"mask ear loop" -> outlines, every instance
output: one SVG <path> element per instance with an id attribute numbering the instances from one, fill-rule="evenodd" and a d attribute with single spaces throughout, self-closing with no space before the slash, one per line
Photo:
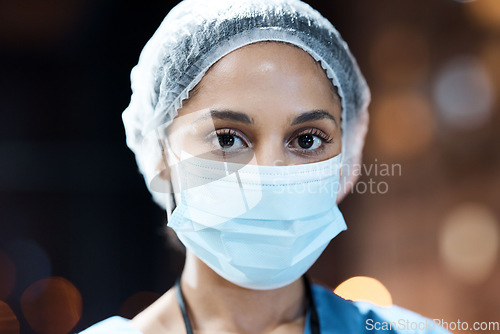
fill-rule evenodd
<path id="1" fill-rule="evenodd" d="M 345 161 L 346 163 L 345 157 L 347 156 L 346 151 L 346 126 L 347 122 L 346 111 L 346 106 L 344 94 L 342 87 L 335 72 L 327 64 L 320 60 L 322 67 L 326 70 L 326 74 L 335 88 L 337 94 L 340 99 L 341 107 L 340 119 L 341 141 L 340 166 L 340 175 L 337 196 L 336 202 L 338 205 L 338 200 L 341 195 L 344 191 L 346 175 L 345 176 L 343 172 Z"/>
<path id="2" fill-rule="evenodd" d="M 346 150 L 347 133 L 346 132 L 346 114 L 345 116 L 346 111 L 343 97 L 341 105 L 342 106 L 341 117 L 340 124 L 341 122 L 341 141 L 342 139 L 341 150 L 340 169 L 339 173 L 340 173 L 338 189 L 338 194 L 342 194 L 347 183 L 343 180 L 347 180 L 347 175 L 343 175 L 344 166 L 345 162 L 344 160 L 347 155 Z"/>
<path id="3" fill-rule="evenodd" d="M 173 211 L 177 205 L 176 204 L 173 187 L 171 179 L 169 181 L 169 191 L 167 197 L 166 195 L 166 200 L 165 207 L 166 205 L 167 225 L 171 220 L 171 219 Z M 164 144 L 158 131 L 158 129 L 155 129 L 159 146 L 160 146 L 162 156 L 162 160 L 165 166 L 165 168 L 169 168 L 169 167 L 165 150 Z"/>
<path id="4" fill-rule="evenodd" d="M 343 194 L 346 184 L 347 183 L 343 181 L 347 179 L 347 175 L 343 175 L 344 170 L 345 158 L 347 156 L 346 147 L 346 142 L 347 136 L 346 129 L 347 121 L 345 100 L 342 88 L 341 88 L 340 84 L 336 85 L 338 93 L 341 103 L 340 123 L 341 137 L 340 169 L 339 173 L 340 173 L 336 202 L 338 202 L 339 195 Z"/>

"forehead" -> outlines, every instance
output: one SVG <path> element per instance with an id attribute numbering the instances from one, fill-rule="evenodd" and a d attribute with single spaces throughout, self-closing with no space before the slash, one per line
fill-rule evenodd
<path id="1" fill-rule="evenodd" d="M 200 82 L 191 93 L 189 98 L 178 112 L 180 116 L 186 113 L 211 107 L 245 109 L 262 109 L 275 108 L 294 110 L 331 109 L 331 104 L 340 106 L 340 100 L 332 83 L 319 63 L 306 52 L 298 47 L 287 43 L 279 42 L 259 42 L 242 47 L 224 56 L 209 69 Z"/>
<path id="2" fill-rule="evenodd" d="M 248 63 L 249 64 L 257 64 L 262 62 L 275 60 L 278 59 L 280 64 L 284 67 L 296 66 L 301 67 L 317 67 L 319 65 L 307 52 L 292 44 L 278 41 L 261 41 L 244 46 L 231 52 L 215 63 L 209 71 L 213 71 L 234 64 Z"/>
<path id="3" fill-rule="evenodd" d="M 255 75 L 261 74 L 267 72 L 281 73 L 285 72 L 292 74 L 303 76 L 305 78 L 321 78 L 331 89 L 335 96 L 338 96 L 335 88 L 330 79 L 327 78 L 326 73 L 318 62 L 312 56 L 302 49 L 290 43 L 275 41 L 263 41 L 244 46 L 231 52 L 216 62 L 207 72 L 200 83 L 202 85 L 212 77 L 217 76 L 222 76 L 230 78 L 243 77 L 250 79 Z"/>

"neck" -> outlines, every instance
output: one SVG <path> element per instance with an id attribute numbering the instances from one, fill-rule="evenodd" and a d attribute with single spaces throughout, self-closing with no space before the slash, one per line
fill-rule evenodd
<path id="1" fill-rule="evenodd" d="M 181 286 L 192 326 L 199 331 L 213 331 L 245 333 L 269 333 L 280 327 L 290 326 L 303 328 L 305 321 L 305 312 L 307 303 L 304 285 L 301 279 L 281 288 L 272 290 L 253 290 L 240 287 L 224 279 L 214 272 L 193 254 L 187 250 L 185 266 L 181 278 Z"/>

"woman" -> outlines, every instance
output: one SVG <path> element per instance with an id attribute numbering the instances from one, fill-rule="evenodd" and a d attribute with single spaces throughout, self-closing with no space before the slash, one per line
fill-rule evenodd
<path id="1" fill-rule="evenodd" d="M 414 332 L 415 323 L 422 333 L 445 332 L 426 319 L 398 307 L 383 308 L 367 303 L 346 301 L 325 288 L 310 284 L 304 275 L 332 239 L 347 227 L 337 205 L 354 183 L 353 166 L 359 163 L 367 124 L 368 87 L 345 43 L 331 24 L 317 12 L 299 0 L 185 0 L 171 11 L 144 49 L 131 77 L 133 92 L 130 105 L 123 115 L 128 145 L 136 155 L 139 167 L 154 198 L 167 212 L 168 224 L 186 247 L 186 263 L 177 285 L 131 321 L 114 317 L 89 328 L 85 333 L 309 333 Z M 394 325 L 403 320 L 399 328 Z"/>

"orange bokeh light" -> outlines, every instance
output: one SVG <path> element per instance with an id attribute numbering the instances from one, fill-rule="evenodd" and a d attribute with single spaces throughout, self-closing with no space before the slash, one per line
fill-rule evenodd
<path id="1" fill-rule="evenodd" d="M 21 307 L 25 318 L 31 327 L 39 334 L 67 334 L 77 324 L 81 317 L 82 313 L 82 298 L 80 293 L 76 287 L 66 279 L 59 277 L 52 277 L 36 282 L 26 289 L 21 297 Z"/>
<path id="2" fill-rule="evenodd" d="M 482 0 L 478 1 L 475 1 L 469 4 L 468 5 L 469 13 L 472 19 L 478 24 L 482 26 L 496 30 L 500 30 L 500 1 L 496 0 Z"/>
<path id="3" fill-rule="evenodd" d="M 372 128 L 375 139 L 382 153 L 395 157 L 412 157 L 420 153 L 427 148 L 434 139 L 435 133 L 435 120 L 431 105 L 424 97 L 412 92 L 403 92 L 382 96 L 374 105 L 372 114 L 373 120 Z"/>
<path id="4" fill-rule="evenodd" d="M 493 39 L 486 42 L 481 48 L 480 57 L 483 64 L 487 69 L 487 70 L 495 84 L 494 85 L 495 90 L 496 88 L 497 100 L 500 93 L 500 40 L 495 40 Z"/>
<path id="5" fill-rule="evenodd" d="M 392 306 L 392 299 L 391 295 L 385 286 L 379 281 L 371 277 L 357 276 L 349 279 L 340 284 L 333 292 L 345 299 L 356 301 L 367 301 L 379 306 L 388 307 Z"/>
<path id="6" fill-rule="evenodd" d="M 0 301 L 0 333 L 5 334 L 20 334 L 20 327 L 19 322 L 17 318 L 11 308 L 4 302 Z"/>

